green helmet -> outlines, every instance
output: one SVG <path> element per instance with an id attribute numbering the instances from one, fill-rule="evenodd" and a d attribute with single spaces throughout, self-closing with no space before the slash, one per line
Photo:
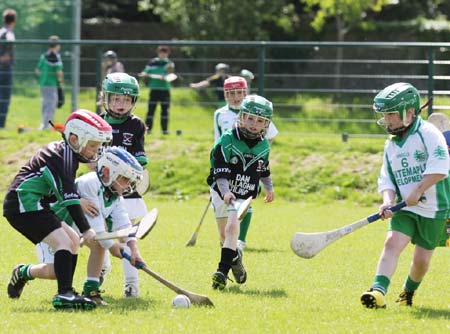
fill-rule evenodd
<path id="1" fill-rule="evenodd" d="M 248 138 L 256 138 L 259 136 L 264 136 L 270 123 L 272 119 L 273 113 L 273 103 L 261 96 L 257 95 L 249 95 L 244 98 L 241 104 L 240 109 L 239 126 L 244 135 Z M 245 114 L 256 116 L 262 118 L 266 121 L 264 126 L 259 133 L 250 132 L 247 127 L 245 123 L 244 118 Z"/>
<path id="2" fill-rule="evenodd" d="M 420 101 L 420 96 L 418 90 L 409 83 L 403 83 L 399 82 L 391 85 L 385 88 L 375 96 L 374 101 L 373 108 L 376 113 L 398 113 L 400 117 L 404 122 L 404 126 L 396 129 L 385 129 L 392 134 L 401 134 L 412 122 L 407 124 L 406 121 L 407 112 L 412 108 L 414 108 L 414 115 L 416 116 L 421 112 Z M 380 119 L 377 124 L 384 125 L 384 119 Z"/>
<path id="3" fill-rule="evenodd" d="M 139 94 L 139 84 L 135 78 L 125 73 L 112 73 L 107 75 L 103 81 L 102 87 L 103 99 L 103 105 L 106 111 L 109 116 L 115 119 L 123 119 L 129 117 L 135 107 Z M 110 94 L 124 95 L 128 95 L 132 97 L 132 101 L 133 105 L 131 109 L 123 114 L 115 112 L 109 109 L 109 102 Z"/>

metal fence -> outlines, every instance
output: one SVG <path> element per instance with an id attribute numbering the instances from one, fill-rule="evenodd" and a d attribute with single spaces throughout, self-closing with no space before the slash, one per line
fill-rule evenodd
<path id="1" fill-rule="evenodd" d="M 255 75 L 252 91 L 263 95 L 274 102 L 276 113 L 275 121 L 281 130 L 285 128 L 290 133 L 324 132 L 333 134 L 346 133 L 353 135 L 372 135 L 383 134 L 373 123 L 371 106 L 374 95 L 381 89 L 396 81 L 408 81 L 418 88 L 424 99 L 434 97 L 424 117 L 435 111 L 447 112 L 450 104 L 448 84 L 450 68 L 449 63 L 450 43 L 326 42 L 254 42 L 166 41 L 61 40 L 62 54 L 65 67 L 66 82 L 80 83 L 69 88 L 73 94 L 73 108 L 77 105 L 78 90 L 95 90 L 101 81 L 100 69 L 102 53 L 109 49 L 116 51 L 127 72 L 134 75 L 142 71 L 149 59 L 156 56 L 155 47 L 161 44 L 171 46 L 171 59 L 176 63 L 176 72 L 179 78 L 173 85 L 172 108 L 198 106 L 214 110 L 218 104 L 209 89 L 202 92 L 192 93 L 189 84 L 203 79 L 213 74 L 216 63 L 226 63 L 230 65 L 230 74 L 237 74 L 244 68 L 252 71 Z M 14 78 L 15 87 L 30 82 L 40 52 L 45 51 L 47 40 L 17 40 L 16 44 L 17 56 Z M 80 68 L 79 77 L 72 76 L 71 67 L 76 59 L 72 51 L 74 46 L 80 46 Z M 193 99 L 184 98 L 185 94 L 195 94 Z M 31 84 L 37 89 L 37 81 Z"/>

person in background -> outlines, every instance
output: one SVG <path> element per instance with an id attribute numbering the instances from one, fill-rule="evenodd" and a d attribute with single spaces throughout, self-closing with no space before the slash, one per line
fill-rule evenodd
<path id="1" fill-rule="evenodd" d="M 446 142 L 441 132 L 433 125 L 420 117 L 420 98 L 418 90 L 410 84 L 401 82 L 390 85 L 377 94 L 374 99 L 373 110 L 382 117 L 376 122 L 385 128 L 392 137 L 385 142 L 382 167 L 378 179 L 378 190 L 384 200 L 379 209 L 382 219 L 391 218 L 389 228 L 371 288 L 360 296 L 361 304 L 368 308 L 386 308 L 386 296 L 401 253 L 410 242 L 415 245 L 410 269 L 403 286 L 403 290 L 396 301 L 401 305 L 412 306 L 414 294 L 421 284 L 428 270 L 433 253 L 441 240 L 447 218 L 450 211 L 450 199 L 448 193 L 450 184 L 448 176 L 450 159 Z M 393 213 L 388 208 L 400 201 L 405 201 L 406 207 Z"/>
<path id="2" fill-rule="evenodd" d="M 169 134 L 168 128 L 171 98 L 170 91 L 171 87 L 171 83 L 166 80 L 166 75 L 175 71 L 175 64 L 169 59 L 170 51 L 169 47 L 161 44 L 157 49 L 157 57 L 153 58 L 139 75 L 141 77 L 147 78 L 148 86 L 150 89 L 148 106 L 148 110 L 145 121 L 147 128 L 147 133 L 151 135 L 153 127 L 154 116 L 158 102 L 161 106 L 161 125 L 162 133 L 165 135 Z"/>
<path id="3" fill-rule="evenodd" d="M 218 63 L 215 67 L 215 73 L 209 77 L 199 82 L 190 84 L 190 87 L 198 90 L 206 88 L 211 86 L 214 87 L 215 93 L 217 97 L 218 107 L 221 107 L 225 105 L 225 99 L 224 95 L 223 86 L 225 80 L 230 77 L 229 73 L 230 69 L 230 65 L 223 63 Z"/>
<path id="4" fill-rule="evenodd" d="M 112 50 L 109 50 L 104 53 L 102 57 L 101 70 L 101 80 L 97 87 L 97 93 L 96 114 L 102 114 L 101 106 L 102 107 L 101 95 L 102 87 L 102 83 L 106 76 L 107 75 L 113 73 L 125 73 L 125 68 L 123 63 L 118 60 L 118 57 L 116 52 Z"/>
<path id="5" fill-rule="evenodd" d="M 246 78 L 245 79 L 247 83 L 247 87 L 249 94 L 251 91 L 251 84 L 254 79 L 254 74 L 250 71 L 246 69 L 242 69 L 240 72 L 240 76 L 244 78 Z"/>
<path id="6" fill-rule="evenodd" d="M 13 74 L 12 72 L 14 61 L 14 45 L 2 44 L 0 46 L 0 128 L 4 128 L 10 103 L 12 88 L 12 78 Z M 15 10 L 11 9 L 7 9 L 3 11 L 3 26 L 0 30 L 0 40 L 15 41 L 15 35 L 13 31 L 16 23 L 17 14 Z"/>
<path id="7" fill-rule="evenodd" d="M 39 61 L 36 67 L 35 72 L 39 82 L 41 92 L 42 102 L 41 112 L 42 114 L 42 122 L 39 129 L 42 130 L 47 129 L 51 127 L 50 122 L 52 122 L 58 102 L 58 87 L 62 87 L 64 80 L 62 58 L 61 60 L 60 51 L 61 47 L 59 43 L 59 36 L 53 35 L 48 38 L 49 43 L 48 50 L 44 53 L 40 55 Z"/>

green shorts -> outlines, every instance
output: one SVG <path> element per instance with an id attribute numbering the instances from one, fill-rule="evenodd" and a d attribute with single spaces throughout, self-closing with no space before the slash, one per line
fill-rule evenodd
<path id="1" fill-rule="evenodd" d="M 411 237 L 411 242 L 427 250 L 433 250 L 438 246 L 442 237 L 446 222 L 446 218 L 427 218 L 408 211 L 402 210 L 395 212 L 390 222 L 389 230 L 391 230 L 400 232 Z"/>

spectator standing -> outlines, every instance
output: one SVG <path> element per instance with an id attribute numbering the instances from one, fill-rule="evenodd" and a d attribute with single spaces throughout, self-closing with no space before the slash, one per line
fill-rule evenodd
<path id="1" fill-rule="evenodd" d="M 35 72 L 38 78 L 41 92 L 42 102 L 42 122 L 39 129 L 42 130 L 46 129 L 50 127 L 50 123 L 53 119 L 58 102 L 58 86 L 60 87 L 64 84 L 63 69 L 63 65 L 61 57 L 59 53 L 61 47 L 59 43 L 59 37 L 55 35 L 49 36 L 49 46 L 47 51 L 40 56 Z"/>
<path id="2" fill-rule="evenodd" d="M 0 128 L 4 128 L 9 107 L 12 90 L 12 70 L 14 62 L 14 46 L 9 44 L 1 44 L 0 47 Z M 3 11 L 3 26 L 0 30 L 0 40 L 15 41 L 15 36 L 13 30 L 16 23 L 17 14 L 15 10 L 11 9 L 7 9 Z"/>
<path id="3" fill-rule="evenodd" d="M 161 128 L 164 135 L 169 134 L 168 129 L 170 106 L 171 99 L 170 94 L 171 83 L 167 79 L 167 75 L 174 72 L 175 64 L 169 59 L 170 51 L 169 47 L 161 44 L 157 49 L 157 57 L 153 58 L 139 75 L 142 77 L 148 78 L 147 82 L 150 89 L 148 107 L 148 111 L 146 118 L 147 134 L 152 132 L 155 111 L 158 103 L 161 105 Z"/>

